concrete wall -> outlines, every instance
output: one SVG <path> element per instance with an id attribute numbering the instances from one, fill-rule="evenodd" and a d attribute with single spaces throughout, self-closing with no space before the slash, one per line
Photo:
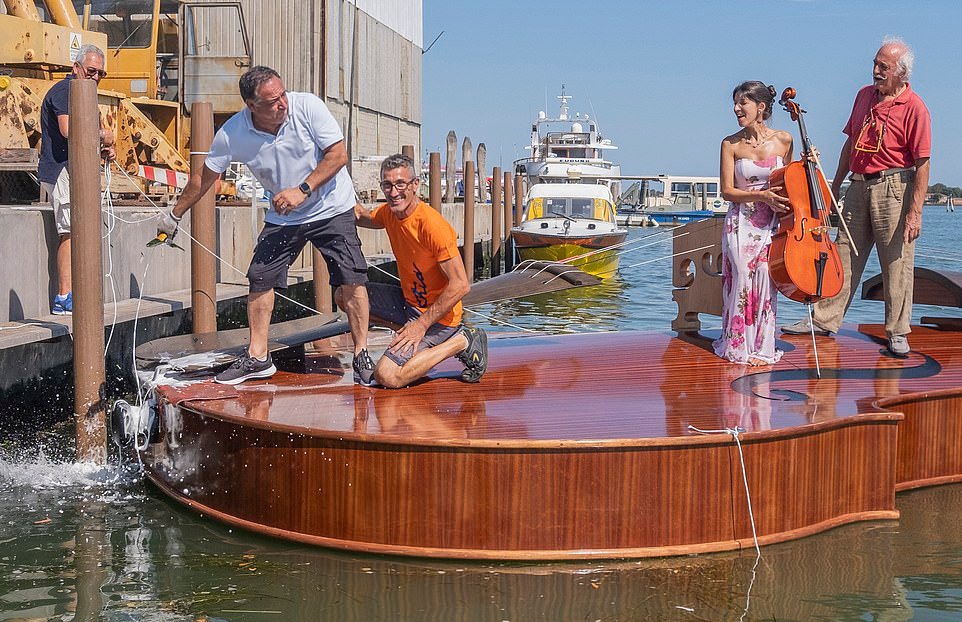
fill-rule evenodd
<path id="1" fill-rule="evenodd" d="M 55 254 L 58 242 L 51 207 L 0 207 L 0 259 L 0 290 L 4 297 L 0 304 L 0 323 L 49 316 L 51 302 L 56 290 Z M 146 248 L 146 243 L 153 238 L 156 231 L 155 212 L 141 208 L 117 207 L 111 229 L 104 228 L 103 256 L 105 303 L 112 302 L 111 279 L 118 300 L 156 296 L 190 288 L 190 240 L 182 233 L 175 239 L 185 250 L 161 246 Z M 248 207 L 219 207 L 218 212 L 218 255 L 224 260 L 218 264 L 218 282 L 247 285 L 245 274 L 263 221 L 264 209 Z M 361 229 L 360 235 L 365 255 L 372 258 L 391 256 L 390 247 L 385 232 Z M 487 204 L 476 209 L 475 242 L 490 238 L 491 206 Z M 442 213 L 460 235 L 463 230 L 463 204 L 443 205 Z M 292 264 L 292 271 L 307 271 L 296 278 L 310 278 L 311 261 L 309 252 L 305 252 Z M 185 232 L 190 230 L 185 218 Z"/>

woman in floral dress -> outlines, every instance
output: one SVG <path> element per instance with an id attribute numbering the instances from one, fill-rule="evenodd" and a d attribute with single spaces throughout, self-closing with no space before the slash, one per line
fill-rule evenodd
<path id="1" fill-rule="evenodd" d="M 769 128 L 765 123 L 772 114 L 775 90 L 759 81 L 747 81 L 735 88 L 733 94 L 735 116 L 741 130 L 725 138 L 721 144 L 720 177 L 722 195 L 732 204 L 726 216 L 722 243 L 723 307 L 722 335 L 713 344 L 716 354 L 732 362 L 755 366 L 775 364 L 783 353 L 775 347 L 775 317 L 777 292 L 769 274 L 768 253 L 773 233 L 777 230 L 779 212 L 787 211 L 787 199 L 777 193 L 778 188 L 769 188 L 768 179 L 771 172 L 792 160 L 792 137 L 788 132 Z"/>

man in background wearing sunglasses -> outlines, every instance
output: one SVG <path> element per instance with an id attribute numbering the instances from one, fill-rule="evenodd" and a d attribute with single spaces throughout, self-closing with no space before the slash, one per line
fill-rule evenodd
<path id="1" fill-rule="evenodd" d="M 885 323 L 889 352 L 898 357 L 906 357 L 910 351 L 907 335 L 910 331 L 914 277 L 914 248 L 921 231 L 922 209 L 928 186 L 930 164 L 931 132 L 929 112 L 919 96 L 912 90 L 908 81 L 915 61 L 912 50 L 902 39 L 886 38 L 873 60 L 873 84 L 862 88 L 857 94 L 851 115 L 843 131 L 848 137 L 842 149 L 831 189 L 837 197 L 845 176 L 851 171 L 851 184 L 846 193 L 843 214 L 852 237 L 839 234 L 838 249 L 845 277 L 841 291 L 835 298 L 819 300 L 814 309 L 814 328 L 805 320 L 783 328 L 785 333 L 796 334 L 813 332 L 824 335 L 839 331 L 844 315 L 854 297 L 873 244 L 877 248 L 882 272 L 885 307 Z"/>
<path id="2" fill-rule="evenodd" d="M 432 368 L 448 358 L 455 357 L 465 366 L 460 379 L 470 383 L 478 382 L 487 369 L 487 337 L 483 329 L 463 326 L 461 300 L 471 289 L 457 245 L 457 236 L 451 225 L 432 207 L 419 199 L 418 191 L 419 182 L 412 159 L 399 153 L 385 158 L 380 167 L 381 189 L 387 201 L 370 212 L 358 203 L 354 208 L 358 226 L 386 230 L 396 261 L 401 286 L 375 283 L 369 284 L 370 314 L 397 327 L 394 339 L 375 367 L 374 375 L 378 383 L 387 388 L 404 387 L 425 376 Z"/>
<path id="3" fill-rule="evenodd" d="M 247 311 L 251 335 L 247 352 L 214 378 L 219 383 L 233 385 L 252 379 L 269 378 L 277 371 L 269 351 L 268 337 L 276 290 L 288 288 L 288 270 L 306 244 L 310 241 L 323 256 L 342 309 L 346 311 L 354 344 L 354 382 L 368 386 L 372 383 L 374 365 L 366 349 L 368 330 L 367 266 L 355 225 L 353 208 L 357 197 L 347 168 L 348 156 L 341 129 L 323 101 L 311 93 L 288 92 L 277 71 L 266 66 L 254 66 L 241 75 L 238 87 L 246 107 L 228 119 L 215 135 L 202 170 L 192 171 L 187 185 L 173 208 L 162 213 L 157 231 L 173 238 L 185 213 L 210 189 L 232 161 L 243 162 L 271 196 L 271 203 L 247 273 L 249 288 Z"/>
<path id="4" fill-rule="evenodd" d="M 69 96 L 71 79 L 89 79 L 98 82 L 106 76 L 104 52 L 97 46 L 87 44 L 80 47 L 70 75 L 50 87 L 43 100 L 40 113 L 41 139 L 38 167 L 38 178 L 53 207 L 55 223 L 60 239 L 56 255 L 58 278 L 58 292 L 52 304 L 52 313 L 59 315 L 72 315 L 72 300 L 70 214 L 70 186 L 68 170 Z M 109 160 L 114 158 L 114 141 L 112 131 L 101 128 L 100 135 L 102 149 L 101 156 Z"/>

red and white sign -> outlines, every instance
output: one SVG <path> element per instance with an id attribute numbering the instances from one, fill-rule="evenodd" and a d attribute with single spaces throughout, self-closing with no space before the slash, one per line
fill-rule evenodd
<path id="1" fill-rule="evenodd" d="M 186 187 L 189 177 L 187 173 L 179 172 L 163 168 L 140 165 L 138 171 L 138 176 L 156 182 L 162 183 L 180 189 Z"/>

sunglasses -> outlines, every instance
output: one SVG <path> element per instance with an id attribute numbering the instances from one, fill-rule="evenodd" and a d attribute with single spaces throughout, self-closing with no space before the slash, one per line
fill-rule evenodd
<path id="1" fill-rule="evenodd" d="M 99 80 L 104 78 L 107 76 L 107 72 L 103 70 L 92 67 L 87 67 L 81 63 L 77 62 L 79 63 L 74 63 L 82 70 L 84 74 L 87 78 Z"/>
<path id="2" fill-rule="evenodd" d="M 855 142 L 854 149 L 861 152 L 868 153 L 877 153 L 881 150 L 883 139 L 885 132 L 885 124 L 883 120 L 876 118 L 874 111 L 870 111 L 863 122 L 860 132 Z"/>

